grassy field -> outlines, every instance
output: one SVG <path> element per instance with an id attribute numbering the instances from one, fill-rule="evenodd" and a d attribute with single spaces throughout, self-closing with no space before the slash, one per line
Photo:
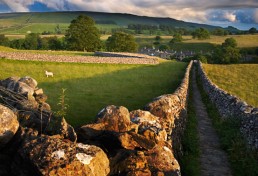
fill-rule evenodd
<path id="1" fill-rule="evenodd" d="M 131 110 L 141 108 L 155 97 L 167 93 L 172 93 L 180 83 L 185 71 L 186 64 L 184 63 L 166 61 L 158 65 L 128 65 L 106 64 L 90 64 L 68 63 L 56 63 L 24 61 L 17 61 L 2 59 L 0 59 L 0 80 L 12 76 L 17 76 L 22 77 L 28 75 L 36 79 L 41 87 L 48 96 L 48 101 L 54 110 L 58 110 L 57 104 L 59 95 L 62 88 L 67 89 L 67 94 L 69 107 L 67 119 L 73 126 L 81 125 L 93 120 L 97 113 L 104 107 L 112 104 L 125 106 Z M 54 78 L 46 78 L 44 74 L 44 70 L 52 71 L 55 75 Z"/>
<path id="2" fill-rule="evenodd" d="M 254 105 L 252 106 L 258 107 L 258 64 L 249 64 L 227 65 L 217 65 L 203 64 L 205 71 L 208 75 L 211 80 L 221 88 L 234 95 L 238 96 L 249 104 Z"/>
<path id="3" fill-rule="evenodd" d="M 192 36 L 183 36 L 183 41 L 182 43 L 178 43 L 172 46 L 172 49 L 177 50 L 183 50 L 181 51 L 189 50 L 198 52 L 201 51 L 210 51 L 214 50 L 215 46 L 218 45 L 222 44 L 225 40 L 226 39 L 232 37 L 237 40 L 238 46 L 239 47 L 241 48 L 258 47 L 258 36 L 257 34 L 255 35 L 238 35 L 218 36 L 213 36 L 212 35 L 210 39 L 202 40 L 192 39 Z M 140 47 L 148 46 L 153 44 L 154 41 L 155 43 L 155 36 L 149 36 L 137 35 L 139 36 L 135 36 L 136 40 L 136 41 Z M 160 44 L 168 44 L 169 42 L 172 38 L 172 36 L 161 36 L 162 40 L 161 38 Z"/>

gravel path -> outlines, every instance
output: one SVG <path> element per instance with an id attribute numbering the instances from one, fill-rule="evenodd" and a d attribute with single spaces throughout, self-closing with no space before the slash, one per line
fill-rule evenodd
<path id="1" fill-rule="evenodd" d="M 220 148 L 219 139 L 216 133 L 216 132 L 212 126 L 212 122 L 210 118 L 208 116 L 207 111 L 204 104 L 203 103 L 201 97 L 200 92 L 197 86 L 196 79 L 195 71 L 193 71 L 193 82 L 192 80 L 193 86 L 194 106 L 196 110 L 197 117 L 198 123 L 198 130 L 200 142 L 200 146 L 201 154 L 200 158 L 201 166 L 201 175 L 204 176 L 230 176 L 232 175 L 226 153 Z"/>
<path id="2" fill-rule="evenodd" d="M 0 58 L 12 59 L 17 60 L 23 60 L 38 61 L 59 62 L 64 62 L 85 63 L 99 63 L 120 64 L 157 64 L 159 63 L 157 59 L 148 57 L 144 58 L 134 57 L 107 57 L 87 56 L 79 56 L 59 55 L 39 54 L 32 53 L 26 52 L 6 52 L 0 51 Z"/>

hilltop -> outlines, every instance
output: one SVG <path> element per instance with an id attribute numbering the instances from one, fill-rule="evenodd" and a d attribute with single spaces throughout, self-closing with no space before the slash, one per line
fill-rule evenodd
<path id="1" fill-rule="evenodd" d="M 193 30 L 202 27 L 211 30 L 220 27 L 203 24 L 193 23 L 178 20 L 171 18 L 150 17 L 144 16 L 139 16 L 130 14 L 114 13 L 95 12 L 79 11 L 74 12 L 35 12 L 13 13 L 4 13 L 0 14 L 0 33 L 9 34 L 20 34 L 28 32 L 26 31 L 37 32 L 50 31 L 54 31 L 57 26 L 63 31 L 67 28 L 71 21 L 79 15 L 83 14 L 92 17 L 96 22 L 100 29 L 108 29 L 125 28 L 131 24 L 139 24 L 157 26 L 163 25 L 170 26 L 176 28 L 184 28 L 188 30 Z"/>

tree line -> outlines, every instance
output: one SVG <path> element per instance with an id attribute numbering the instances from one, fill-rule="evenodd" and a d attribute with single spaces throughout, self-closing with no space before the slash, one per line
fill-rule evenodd
<path id="1" fill-rule="evenodd" d="M 25 39 L 20 39 L 10 40 L 2 34 L 0 37 L 0 45 L 6 46 L 17 49 L 34 50 L 69 50 L 84 51 L 91 52 L 99 50 L 110 51 L 133 52 L 137 52 L 137 44 L 133 36 L 129 34 L 122 32 L 116 32 L 111 36 L 110 36 L 106 42 L 101 41 L 100 36 L 100 32 L 95 25 L 95 21 L 91 18 L 87 16 L 81 15 L 72 21 L 65 34 L 65 37 L 59 38 L 55 36 L 53 37 L 42 37 L 38 34 L 34 33 L 29 34 L 25 36 Z"/>

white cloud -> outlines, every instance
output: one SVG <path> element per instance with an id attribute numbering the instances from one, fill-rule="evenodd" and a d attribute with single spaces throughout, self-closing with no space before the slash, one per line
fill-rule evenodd
<path id="1" fill-rule="evenodd" d="M 29 11 L 28 6 L 29 5 L 33 4 L 33 0 L 2 0 L 2 3 L 6 4 L 12 11 L 17 12 L 27 12 Z"/>
<path id="2" fill-rule="evenodd" d="M 235 14 L 233 13 L 227 12 L 224 14 L 224 18 L 229 21 L 232 22 L 236 22 L 237 20 L 237 18 Z"/>
<path id="3" fill-rule="evenodd" d="M 257 24 L 258 22 L 258 8 L 257 8 L 254 13 L 254 19 Z"/>

